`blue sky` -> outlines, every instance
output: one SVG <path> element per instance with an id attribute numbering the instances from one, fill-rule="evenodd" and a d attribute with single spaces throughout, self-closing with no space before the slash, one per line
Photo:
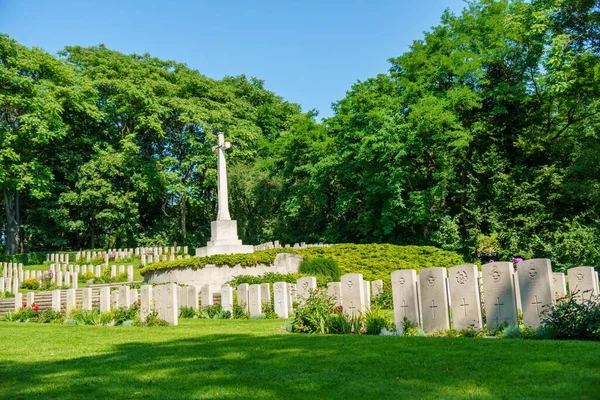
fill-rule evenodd
<path id="1" fill-rule="evenodd" d="M 149 53 L 157 57 L 182 62 L 210 77 L 220 80 L 223 76 L 245 74 L 265 81 L 265 87 L 288 100 L 302 105 L 303 110 L 317 109 L 322 117 L 332 116 L 331 103 L 343 98 L 353 83 L 388 71 L 388 58 L 398 56 L 407 50 L 412 41 L 423 37 L 423 32 L 438 23 L 445 8 L 457 13 L 466 5 L 462 0 L 389 1 L 385 0 L 357 1 L 270 0 L 258 1 L 208 1 L 100 0 L 96 1 L 74 0 L 0 0 L 0 32 L 7 34 L 26 46 L 37 46 L 53 54 L 68 45 L 92 46 L 102 43 L 108 47 L 124 53 Z"/>

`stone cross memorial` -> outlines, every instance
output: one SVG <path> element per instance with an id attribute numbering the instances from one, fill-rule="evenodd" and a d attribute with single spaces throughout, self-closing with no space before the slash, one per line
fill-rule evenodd
<path id="1" fill-rule="evenodd" d="M 544 312 L 550 309 L 554 303 L 554 296 L 552 288 L 552 272 L 550 260 L 546 259 L 534 259 L 530 260 L 526 260 L 517 264 L 519 288 L 520 288 L 523 318 L 525 327 L 530 327 L 535 328 L 540 325 Z"/>
<path id="2" fill-rule="evenodd" d="M 435 267 L 433 268 L 427 268 L 420 271 L 418 277 L 420 301 L 422 312 L 422 322 L 423 330 L 427 333 L 450 328 L 449 309 L 447 287 L 446 281 L 447 275 L 447 268 Z"/>
<path id="3" fill-rule="evenodd" d="M 586 300 L 594 299 L 598 297 L 598 286 L 596 273 L 594 267 L 576 267 L 570 269 L 567 271 L 569 283 L 570 293 L 574 298 L 576 302 L 581 304 Z"/>
<path id="4" fill-rule="evenodd" d="M 404 269 L 392 272 L 391 277 L 394 314 L 394 318 L 396 327 L 400 332 L 404 326 L 404 318 L 416 325 L 420 325 L 420 319 L 417 284 L 417 275 L 415 270 L 411 269 Z"/>
<path id="5" fill-rule="evenodd" d="M 216 220 L 211 222 L 211 238 L 206 247 L 196 249 L 195 256 L 208 256 L 218 254 L 254 253 L 254 246 L 248 245 L 243 245 L 237 234 L 237 221 L 231 219 L 228 207 L 228 197 L 227 178 L 225 156 L 224 150 L 231 148 L 231 143 L 224 141 L 224 133 L 218 133 L 218 144 L 211 149 L 217 153 L 217 187 L 218 209 Z"/>
<path id="6" fill-rule="evenodd" d="M 453 328 L 459 330 L 473 328 L 480 331 L 483 327 L 480 296 L 478 278 L 478 270 L 476 265 L 468 264 L 453 267 L 448 270 L 449 278 L 448 276 L 453 322 Z"/>
<path id="7" fill-rule="evenodd" d="M 493 329 L 501 325 L 506 322 L 510 326 L 516 327 L 518 323 L 515 292 L 513 276 L 514 272 L 514 268 L 512 262 L 494 262 L 482 266 L 483 296 L 486 313 L 486 321 L 488 329 Z"/>
<path id="8" fill-rule="evenodd" d="M 357 316 L 366 311 L 366 307 L 364 303 L 365 298 L 364 291 L 364 283 L 362 274 L 346 274 L 341 277 L 342 297 L 342 306 L 345 313 L 350 317 Z"/>

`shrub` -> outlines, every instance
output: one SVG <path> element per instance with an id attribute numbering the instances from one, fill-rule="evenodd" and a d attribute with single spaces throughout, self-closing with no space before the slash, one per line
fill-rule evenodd
<path id="1" fill-rule="evenodd" d="M 302 261 L 299 266 L 299 273 L 306 275 L 321 276 L 328 282 L 339 281 L 340 277 L 342 274 L 337 262 L 332 258 L 318 257 L 313 258 L 307 258 Z"/>
<path id="2" fill-rule="evenodd" d="M 542 318 L 542 325 L 546 330 L 546 337 L 548 336 L 559 339 L 596 340 L 600 340 L 600 305 L 597 298 L 586 299 L 581 304 L 575 300 L 576 292 L 575 295 L 566 296 L 559 300 L 556 305 L 549 309 Z"/>
<path id="3" fill-rule="evenodd" d="M 104 325 L 105 318 L 104 320 L 99 309 L 86 310 L 76 309 L 71 313 L 70 317 L 76 321 L 78 325 L 93 325 L 97 326 Z"/>
<path id="4" fill-rule="evenodd" d="M 303 275 L 297 274 L 289 274 L 271 273 L 267 273 L 262 276 L 240 275 L 236 276 L 227 283 L 233 287 L 236 287 L 243 283 L 251 284 L 255 284 L 270 283 L 271 285 L 276 282 L 283 282 L 294 283 Z"/>
<path id="5" fill-rule="evenodd" d="M 34 277 L 23 280 L 22 287 L 24 289 L 36 290 L 40 288 L 40 282 Z"/>
<path id="6" fill-rule="evenodd" d="M 393 325 L 390 321 L 388 321 L 383 313 L 376 307 L 375 307 L 365 313 L 364 318 L 365 333 L 369 335 L 379 335 L 385 329 L 392 329 Z"/>
<path id="7" fill-rule="evenodd" d="M 371 299 L 372 306 L 382 309 L 386 309 L 391 310 L 393 309 L 393 297 L 391 289 L 384 287 L 384 289 L 376 296 Z"/>
<path id="8" fill-rule="evenodd" d="M 208 319 L 224 319 L 224 310 L 223 310 L 221 305 L 219 304 L 214 304 L 216 305 L 202 307 L 199 311 L 197 315 L 201 318 Z"/>
<path id="9" fill-rule="evenodd" d="M 111 311 L 112 315 L 112 319 L 116 325 L 120 325 L 124 322 L 130 320 L 134 320 L 139 314 L 139 307 L 137 303 L 133 303 L 129 308 L 121 307 Z"/>
<path id="10" fill-rule="evenodd" d="M 522 334 L 520 329 L 518 328 L 520 327 L 510 326 L 506 326 L 502 333 L 502 337 L 509 339 L 518 339 L 522 338 Z"/>
<path id="11" fill-rule="evenodd" d="M 332 313 L 336 312 L 332 300 L 324 291 L 318 289 L 316 290 L 310 290 L 309 296 L 297 309 L 292 321 L 292 331 L 303 333 L 327 333 L 327 321 Z"/>
<path id="12" fill-rule="evenodd" d="M 3 298 L 13 298 L 15 297 L 14 293 L 10 292 L 1 292 L 0 295 L 0 299 Z"/>
<path id="13" fill-rule="evenodd" d="M 248 314 L 244 312 L 244 310 L 242 306 L 237 304 L 232 307 L 233 311 L 232 315 L 233 319 L 248 319 L 249 317 L 249 315 Z"/>
<path id="14" fill-rule="evenodd" d="M 180 310 L 179 317 L 184 318 L 192 318 L 197 317 L 196 312 L 196 310 L 192 307 L 181 307 Z"/>

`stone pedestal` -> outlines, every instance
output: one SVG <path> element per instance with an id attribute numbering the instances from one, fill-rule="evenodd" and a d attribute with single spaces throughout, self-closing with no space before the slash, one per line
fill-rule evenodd
<path id="1" fill-rule="evenodd" d="M 228 254 L 253 253 L 254 249 L 252 245 L 243 245 L 237 234 L 237 220 L 217 220 L 211 222 L 211 240 L 207 242 L 207 246 L 195 249 L 195 255 L 201 257 L 219 254 Z"/>

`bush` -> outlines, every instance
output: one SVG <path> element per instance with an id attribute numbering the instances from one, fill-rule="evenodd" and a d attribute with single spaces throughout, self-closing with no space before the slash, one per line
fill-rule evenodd
<path id="1" fill-rule="evenodd" d="M 302 261 L 299 266 L 299 273 L 306 275 L 321 276 L 328 282 L 339 281 L 342 274 L 337 262 L 332 258 L 317 257 L 315 258 L 307 258 Z"/>
<path id="2" fill-rule="evenodd" d="M 40 288 L 40 283 L 35 277 L 34 277 L 23 280 L 21 287 L 24 289 L 35 290 L 36 290 Z"/>
<path id="3" fill-rule="evenodd" d="M 292 331 L 302 333 L 327 333 L 327 322 L 331 314 L 336 312 L 333 301 L 324 291 L 318 289 L 316 290 L 311 290 L 308 298 L 297 309 L 292 321 Z"/>
<path id="4" fill-rule="evenodd" d="M 389 330 L 393 328 L 393 323 L 387 320 L 384 314 L 376 306 L 369 311 L 365 313 L 364 318 L 365 333 L 369 335 L 379 335 L 385 329 Z"/>
<path id="5" fill-rule="evenodd" d="M 522 338 L 522 334 L 520 329 L 518 328 L 520 327 L 510 326 L 506 326 L 503 331 L 502 333 L 502 337 L 509 339 L 518 339 Z"/>
<path id="6" fill-rule="evenodd" d="M 196 310 L 192 307 L 182 307 L 180 308 L 179 317 L 182 318 L 193 318 L 197 317 L 196 312 Z"/>
<path id="7" fill-rule="evenodd" d="M 249 318 L 249 314 L 245 313 L 244 310 L 241 305 L 237 305 L 237 304 L 232 307 L 233 311 L 232 315 L 233 319 L 247 319 Z"/>
<path id="8" fill-rule="evenodd" d="M 267 273 L 262 276 L 240 275 L 236 276 L 227 283 L 233 287 L 236 287 L 241 284 L 245 283 L 250 284 L 258 284 L 267 283 L 272 284 L 276 282 L 282 282 L 295 283 L 303 275 L 297 274 L 289 274 L 271 273 Z"/>
<path id="9" fill-rule="evenodd" d="M 393 297 L 391 289 L 384 287 L 383 291 L 382 291 L 376 296 L 371 299 L 372 306 L 382 309 L 386 309 L 391 310 L 393 309 Z"/>
<path id="10" fill-rule="evenodd" d="M 592 340 L 600 340 L 600 305 L 597 298 L 586 299 L 582 303 L 578 303 L 573 295 L 569 295 L 558 300 L 557 304 L 547 311 L 542 319 L 542 326 L 546 329 L 545 334 L 550 337 L 561 339 Z"/>

